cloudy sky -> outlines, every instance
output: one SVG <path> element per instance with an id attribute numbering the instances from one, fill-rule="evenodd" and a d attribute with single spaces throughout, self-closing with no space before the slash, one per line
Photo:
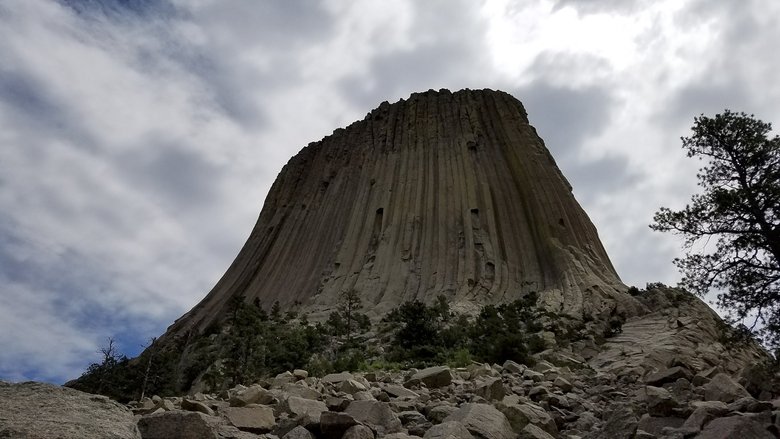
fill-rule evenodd
<path id="1" fill-rule="evenodd" d="M 675 284 L 679 277 L 670 261 L 678 252 L 678 242 L 647 229 L 658 206 L 681 207 L 694 190 L 697 162 L 685 158 L 678 137 L 687 134 L 696 114 L 713 114 L 728 108 L 780 123 L 780 58 L 778 54 L 780 3 L 773 0 L 399 0 L 393 1 L 291 0 L 0 0 L 0 379 L 62 382 L 75 377 L 97 358 L 96 349 L 111 335 L 130 356 L 201 299 L 229 265 L 255 223 L 267 190 L 286 161 L 302 147 L 363 116 L 382 101 L 394 101 L 428 89 L 492 88 L 505 90 L 520 99 L 596 226 L 625 283 L 641 286 L 652 280 Z"/>

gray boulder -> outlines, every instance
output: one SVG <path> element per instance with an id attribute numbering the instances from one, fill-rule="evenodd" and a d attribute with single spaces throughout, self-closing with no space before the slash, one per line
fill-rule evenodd
<path id="1" fill-rule="evenodd" d="M 552 418 L 543 408 L 531 403 L 512 404 L 500 403 L 495 407 L 505 415 L 515 433 L 521 433 L 529 423 L 538 427 L 551 434 L 556 435 L 558 432 L 557 426 Z"/>
<path id="2" fill-rule="evenodd" d="M 263 406 L 253 406 L 249 407 L 228 407 L 223 409 L 222 413 L 232 425 L 241 430 L 256 433 L 263 433 L 270 432 L 277 425 L 272 408 Z"/>
<path id="3" fill-rule="evenodd" d="M 29 382 L 14 384 L 0 381 L 0 437 L 26 439 L 55 437 L 65 439 L 137 439 L 141 438 L 131 411 L 106 397 L 85 393 L 72 389 L 43 383 Z"/>
<path id="4" fill-rule="evenodd" d="M 359 423 L 350 414 L 328 411 L 322 413 L 320 419 L 320 430 L 324 439 L 341 439 L 345 432 L 351 427 Z"/>
<path id="5" fill-rule="evenodd" d="M 419 394 L 402 386 L 394 384 L 389 384 L 381 387 L 387 394 L 393 397 L 403 397 L 418 398 Z"/>
<path id="6" fill-rule="evenodd" d="M 503 369 L 510 372 L 511 373 L 518 374 L 522 374 L 523 372 L 526 368 L 526 366 L 522 365 L 519 364 L 511 360 L 506 360 L 503 365 Z"/>
<path id="7" fill-rule="evenodd" d="M 300 425 L 308 426 L 318 424 L 322 413 L 329 409 L 324 402 L 294 396 L 290 396 L 280 404 L 280 410 L 290 415 L 297 420 Z"/>
<path id="8" fill-rule="evenodd" d="M 358 422 L 368 426 L 380 436 L 390 433 L 398 432 L 402 431 L 402 424 L 400 420 L 387 403 L 373 400 L 365 400 L 363 401 L 353 401 L 346 409 L 344 413 L 350 416 Z"/>
<path id="9" fill-rule="evenodd" d="M 230 405 L 236 407 L 241 407 L 250 404 L 270 404 L 274 399 L 274 395 L 260 385 L 254 385 L 238 392 L 230 398 Z"/>
<path id="10" fill-rule="evenodd" d="M 203 414 L 199 412 L 171 411 L 141 417 L 138 421 L 138 428 L 143 439 L 218 439 L 220 428 L 224 423 L 220 418 Z"/>
<path id="11" fill-rule="evenodd" d="M 724 403 L 717 401 L 718 403 L 722 404 L 722 407 L 718 407 L 710 405 L 703 405 L 696 407 L 684 422 L 680 429 L 681 433 L 691 435 L 700 431 L 706 423 L 717 417 L 725 415 L 728 411 Z"/>
<path id="12" fill-rule="evenodd" d="M 281 439 L 315 439 L 313 434 L 305 428 L 301 426 L 297 426 L 291 430 L 284 435 Z"/>
<path id="13" fill-rule="evenodd" d="M 366 386 L 359 382 L 353 379 L 348 379 L 339 383 L 338 387 L 340 391 L 345 393 L 352 394 L 359 392 L 368 390 Z"/>
<path id="14" fill-rule="evenodd" d="M 462 423 L 453 421 L 443 422 L 430 428 L 424 435 L 424 439 L 474 439 L 474 437 Z"/>
<path id="15" fill-rule="evenodd" d="M 462 423 L 474 437 L 485 439 L 515 439 L 516 434 L 513 430 L 505 415 L 491 405 L 485 404 L 474 404 L 471 403 L 463 405 L 444 420 L 444 422 L 448 422 L 453 421 Z"/>
<path id="16" fill-rule="evenodd" d="M 488 378 L 476 386 L 474 393 L 488 401 L 495 400 L 501 400 L 506 394 L 501 378 Z"/>
<path id="17" fill-rule="evenodd" d="M 730 416 L 732 417 L 719 418 L 709 422 L 701 433 L 695 437 L 698 439 L 734 439 L 738 438 L 763 439 L 773 439 L 776 437 L 768 431 L 761 423 L 757 422 L 749 417 L 741 416 Z"/>
<path id="18" fill-rule="evenodd" d="M 646 414 L 640 418 L 638 425 L 638 429 L 657 436 L 661 436 L 665 428 L 672 428 L 676 429 L 682 426 L 684 421 L 683 419 L 675 417 L 660 417 L 650 416 Z"/>
<path id="19" fill-rule="evenodd" d="M 302 385 L 295 383 L 290 383 L 282 386 L 282 392 L 285 394 L 313 400 L 317 400 L 322 398 L 322 394 L 318 391 L 312 388 Z"/>
<path id="20" fill-rule="evenodd" d="M 452 382 L 453 376 L 451 370 L 448 366 L 437 366 L 424 369 L 412 375 L 411 379 L 404 384 L 407 386 L 419 385 L 421 383 L 425 384 L 428 388 L 435 388 L 446 387 Z"/>
<path id="21" fill-rule="evenodd" d="M 562 377 L 558 377 L 554 380 L 553 384 L 564 392 L 570 392 L 573 388 L 572 384 L 567 380 Z"/>
<path id="22" fill-rule="evenodd" d="M 448 405 L 439 405 L 431 407 L 427 410 L 427 417 L 432 423 L 436 424 L 441 423 L 450 415 L 457 410 L 457 407 L 452 406 Z"/>
<path id="23" fill-rule="evenodd" d="M 728 403 L 732 402 L 740 398 L 750 396 L 746 389 L 734 381 L 727 375 L 723 373 L 719 373 L 703 386 L 705 399 L 712 401 L 722 401 Z"/>
<path id="24" fill-rule="evenodd" d="M 348 372 L 342 372 L 340 373 L 332 373 L 322 377 L 321 381 L 325 383 L 338 384 L 344 381 L 349 380 L 354 380 L 355 376 Z"/>
<path id="25" fill-rule="evenodd" d="M 660 387 L 646 386 L 644 390 L 644 397 L 647 407 L 648 413 L 652 416 L 668 416 L 672 414 L 674 409 L 678 407 L 679 403 L 668 390 Z"/>
<path id="26" fill-rule="evenodd" d="M 680 378 L 684 378 L 689 381 L 694 377 L 691 372 L 684 368 L 679 366 L 677 366 L 666 369 L 653 373 L 652 373 L 645 377 L 645 384 L 653 386 L 660 386 L 667 383 L 672 383 L 676 381 Z"/>
<path id="27" fill-rule="evenodd" d="M 610 411 L 605 414 L 606 421 L 600 431 L 594 431 L 588 434 L 585 438 L 592 439 L 600 439 L 604 438 L 617 439 L 632 439 L 638 428 L 638 420 L 632 410 L 627 407 L 623 407 L 618 409 Z"/>
<path id="28" fill-rule="evenodd" d="M 182 410 L 198 412 L 211 416 L 213 416 L 214 412 L 209 406 L 204 403 L 200 401 L 192 400 L 187 398 L 183 398 L 181 402 L 181 406 Z"/>
<path id="29" fill-rule="evenodd" d="M 374 439 L 374 434 L 372 430 L 368 427 L 364 425 L 355 425 L 348 428 L 342 437 L 342 439 Z"/>
<path id="30" fill-rule="evenodd" d="M 555 439 L 555 437 L 538 427 L 529 423 L 519 434 L 519 439 Z"/>

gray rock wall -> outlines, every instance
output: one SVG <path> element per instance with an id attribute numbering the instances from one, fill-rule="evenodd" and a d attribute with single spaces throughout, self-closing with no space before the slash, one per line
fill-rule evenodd
<path id="1" fill-rule="evenodd" d="M 466 90 L 453 93 L 446 91 L 415 94 L 394 104 L 383 103 L 364 118 L 301 150 L 282 170 L 269 193 L 253 232 L 231 266 L 205 299 L 169 329 L 174 334 L 203 329 L 223 313 L 232 296 L 244 294 L 248 302 L 257 297 L 268 309 L 277 299 L 285 310 L 294 307 L 321 315 L 336 304 L 341 291 L 358 290 L 367 312 L 377 318 L 407 300 L 430 301 L 443 294 L 457 310 L 474 310 L 485 304 L 512 301 L 531 291 L 540 292 L 547 308 L 576 317 L 607 314 L 617 306 L 630 315 L 637 306 L 620 282 L 590 220 L 574 198 L 570 186 L 532 126 L 521 103 L 506 93 L 488 90 Z"/>

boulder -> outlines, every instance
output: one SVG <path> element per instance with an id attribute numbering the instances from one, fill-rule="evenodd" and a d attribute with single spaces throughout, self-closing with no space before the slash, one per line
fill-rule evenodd
<path id="1" fill-rule="evenodd" d="M 368 426 L 380 436 L 390 433 L 398 432 L 402 431 L 402 425 L 400 420 L 387 403 L 373 400 L 367 400 L 363 401 L 354 401 L 349 404 L 344 413 L 350 416 L 355 420 L 360 423 Z"/>
<path id="2" fill-rule="evenodd" d="M 549 394 L 549 390 L 545 386 L 539 385 L 541 386 L 536 386 L 531 388 L 528 392 L 528 397 L 535 402 L 539 402 L 543 400 L 546 400 Z"/>
<path id="3" fill-rule="evenodd" d="M 519 439 L 555 439 L 555 437 L 538 427 L 529 423 L 519 434 Z"/>
<path id="4" fill-rule="evenodd" d="M 341 392 L 350 394 L 354 394 L 358 392 L 364 391 L 368 388 L 361 383 L 353 379 L 348 379 L 339 383 L 338 388 Z"/>
<path id="5" fill-rule="evenodd" d="M 451 370 L 448 366 L 436 366 L 424 369 L 412 375 L 412 376 L 404 385 L 408 387 L 422 383 L 429 388 L 439 388 L 448 386 L 452 382 L 453 376 Z"/>
<path id="6" fill-rule="evenodd" d="M 211 416 L 213 416 L 214 412 L 209 406 L 202 402 L 186 398 L 181 400 L 181 405 L 182 410 L 198 412 Z"/>
<path id="7" fill-rule="evenodd" d="M 684 378 L 689 381 L 693 378 L 693 376 L 690 371 L 680 366 L 677 366 L 652 373 L 646 376 L 644 381 L 647 385 L 656 386 L 660 386 L 667 383 L 672 383 L 676 381 L 680 378 Z"/>
<path id="8" fill-rule="evenodd" d="M 294 396 L 290 396 L 280 404 L 280 409 L 291 416 L 298 421 L 299 425 L 308 426 L 319 424 L 321 414 L 329 409 L 326 404 L 322 402 Z"/>
<path id="9" fill-rule="evenodd" d="M 342 437 L 342 439 L 374 439 L 374 434 L 372 430 L 368 427 L 364 425 L 355 425 L 348 428 Z"/>
<path id="10" fill-rule="evenodd" d="M 397 398 L 401 397 L 418 398 L 419 394 L 402 386 L 394 384 L 390 384 L 380 387 L 389 395 Z"/>
<path id="11" fill-rule="evenodd" d="M 723 373 L 718 373 L 707 383 L 703 386 L 704 390 L 704 396 L 706 400 L 715 401 L 721 401 L 729 403 L 743 397 L 749 397 L 750 395 L 743 387 L 735 382 L 727 375 Z"/>
<path id="12" fill-rule="evenodd" d="M 660 387 L 646 386 L 644 389 L 644 393 L 643 397 L 647 405 L 648 413 L 652 416 L 667 416 L 672 414 L 673 410 L 679 406 L 679 403 L 668 390 Z"/>
<path id="13" fill-rule="evenodd" d="M 527 380 L 530 380 L 534 382 L 540 382 L 544 380 L 544 374 L 533 370 L 531 369 L 525 369 L 522 374 L 523 378 Z"/>
<path id="14" fill-rule="evenodd" d="M 307 429 L 302 426 L 296 426 L 291 430 L 284 435 L 281 439 L 315 439 L 314 435 Z"/>
<path id="15" fill-rule="evenodd" d="M 749 417 L 741 416 L 733 416 L 729 417 L 719 418 L 708 423 L 706 426 L 696 438 L 699 439 L 731 439 L 729 438 L 772 439 L 776 438 L 761 423 L 757 422 Z"/>
<path id="16" fill-rule="evenodd" d="M 460 422 L 468 429 L 471 434 L 477 438 L 488 439 L 514 439 L 516 435 L 505 415 L 493 406 L 486 404 L 479 404 L 469 403 L 464 404 L 444 420 L 444 422 L 454 421 Z"/>
<path id="17" fill-rule="evenodd" d="M 295 369 L 293 372 L 293 376 L 298 380 L 304 380 L 309 376 L 308 371 L 301 369 Z"/>
<path id="18" fill-rule="evenodd" d="M 224 423 L 220 418 L 203 414 L 199 412 L 171 411 L 144 416 L 139 419 L 137 425 L 143 439 L 218 439 L 219 435 L 220 425 Z"/>
<path id="19" fill-rule="evenodd" d="M 680 431 L 684 434 L 692 435 L 700 431 L 706 423 L 717 417 L 724 415 L 728 412 L 725 407 L 725 403 L 720 402 L 723 404 L 723 408 L 716 408 L 708 406 L 697 406 L 680 427 Z"/>
<path id="20" fill-rule="evenodd" d="M 322 413 L 320 419 L 320 429 L 323 439 L 341 439 L 345 432 L 351 427 L 359 423 L 350 414 L 328 411 Z"/>
<path id="21" fill-rule="evenodd" d="M 438 406 L 430 407 L 427 411 L 427 417 L 432 423 L 436 424 L 441 423 L 450 415 L 457 410 L 457 408 L 449 405 L 436 405 Z"/>
<path id="22" fill-rule="evenodd" d="M 421 439 L 421 436 L 407 434 L 402 432 L 397 432 L 399 433 L 392 433 L 385 435 L 383 439 Z"/>
<path id="23" fill-rule="evenodd" d="M 484 381 L 477 384 L 474 393 L 488 401 L 495 400 L 501 400 L 506 394 L 501 378 L 489 378 Z"/>
<path id="24" fill-rule="evenodd" d="M 322 377 L 321 382 L 333 384 L 337 384 L 347 380 L 353 379 L 355 378 L 351 373 L 347 372 L 343 372 L 339 373 L 333 373 L 326 375 Z"/>
<path id="25" fill-rule="evenodd" d="M 281 388 L 285 384 L 291 383 L 297 380 L 296 379 L 293 374 L 289 371 L 285 371 L 277 375 L 272 381 L 272 387 L 277 388 Z"/>
<path id="26" fill-rule="evenodd" d="M 254 385 L 250 387 L 238 392 L 230 398 L 229 402 L 231 406 L 240 407 L 250 404 L 269 404 L 275 397 L 266 389 L 259 385 Z"/>
<path id="27" fill-rule="evenodd" d="M 269 432 L 276 427 L 276 421 L 272 408 L 263 406 L 252 406 L 250 407 L 228 407 L 223 409 L 222 413 L 231 424 L 241 430 L 256 433 L 264 433 Z"/>
<path id="28" fill-rule="evenodd" d="M 562 377 L 558 377 L 554 380 L 553 384 L 564 392 L 570 392 L 573 388 L 572 384 L 568 381 Z"/>
<path id="29" fill-rule="evenodd" d="M 408 430 L 410 434 L 421 436 L 432 426 L 432 423 L 421 413 L 417 411 L 404 411 L 397 414 L 404 428 Z"/>
<path id="30" fill-rule="evenodd" d="M 751 397 L 743 397 L 727 405 L 727 409 L 732 412 L 757 413 L 774 410 L 771 402 L 767 401 L 759 401 Z"/>
<path id="31" fill-rule="evenodd" d="M 603 438 L 618 439 L 632 439 L 638 428 L 638 419 L 630 408 L 626 407 L 622 407 L 615 410 L 610 411 L 605 414 L 606 421 L 600 431 L 593 431 L 585 437 L 591 439 L 599 439 Z"/>
<path id="32" fill-rule="evenodd" d="M 515 362 L 511 360 L 506 360 L 502 366 L 504 370 L 505 370 L 515 374 L 522 374 L 526 367 Z"/>
<path id="33" fill-rule="evenodd" d="M 424 434 L 424 439 L 474 439 L 474 437 L 465 426 L 460 422 L 450 421 L 448 422 L 443 422 L 432 427 Z"/>
<path id="34" fill-rule="evenodd" d="M 43 383 L 27 382 L 14 384 L 0 381 L 0 437 L 27 439 L 51 437 L 56 432 L 56 438 L 69 439 L 101 439 L 105 438 L 122 439 L 140 439 L 140 435 L 131 411 L 106 397 L 85 393 L 72 389 Z"/>
<path id="35" fill-rule="evenodd" d="M 534 425 L 553 435 L 558 435 L 558 430 L 556 424 L 552 418 L 543 408 L 536 405 L 528 403 L 512 404 L 498 403 L 496 406 L 506 417 L 514 431 L 519 434 L 529 424 Z"/>
<path id="36" fill-rule="evenodd" d="M 314 400 L 318 400 L 322 398 L 322 394 L 318 391 L 310 387 L 296 383 L 290 383 L 282 386 L 282 392 L 287 395 L 297 396 L 303 398 Z M 266 404 L 269 402 L 265 402 Z"/>
<path id="37" fill-rule="evenodd" d="M 678 428 L 682 426 L 684 422 L 684 419 L 673 417 L 656 417 L 645 414 L 640 419 L 638 423 L 638 429 L 660 437 L 662 435 L 664 428 Z"/>
<path id="38" fill-rule="evenodd" d="M 488 364 L 472 363 L 466 368 L 469 373 L 469 379 L 474 380 L 481 377 L 494 377 L 500 375 Z"/>

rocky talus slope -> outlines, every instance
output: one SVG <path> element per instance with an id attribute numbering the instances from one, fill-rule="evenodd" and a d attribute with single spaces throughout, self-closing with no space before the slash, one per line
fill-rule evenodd
<path id="1" fill-rule="evenodd" d="M 107 423 L 102 429 L 74 429 L 79 424 L 62 417 L 58 390 L 40 389 L 35 399 L 3 392 L 4 409 L 0 413 L 0 437 L 39 438 L 109 438 L 180 439 L 223 438 L 248 439 L 429 439 L 670 438 L 777 438 L 780 431 L 780 400 L 757 400 L 746 389 L 716 367 L 696 374 L 682 365 L 661 370 L 638 381 L 593 369 L 577 354 L 549 351 L 532 368 L 509 361 L 502 365 L 474 364 L 464 368 L 437 367 L 399 372 L 339 373 L 313 379 L 305 370 L 295 370 L 247 387 L 240 386 L 215 394 L 201 394 L 172 398 L 154 397 L 131 403 L 123 416 L 114 415 L 115 407 L 103 412 L 106 401 L 84 393 L 80 399 L 88 411 L 79 415 L 77 406 L 67 405 L 73 417 L 89 418 L 92 424 Z M 20 418 L 18 408 L 26 405 L 26 418 Z M 135 414 L 134 424 L 127 423 L 131 411 Z M 102 405 L 97 412 L 87 405 Z M 139 433 L 132 436 L 136 422 Z M 0 390 L 15 386 L 3 384 Z"/>
<path id="2" fill-rule="evenodd" d="M 313 317 L 334 308 L 342 292 L 356 290 L 372 317 L 380 317 L 407 300 L 431 301 L 440 295 L 446 296 L 455 310 L 475 310 L 485 304 L 509 302 L 534 290 L 550 310 L 581 319 L 585 316 L 603 320 L 616 309 L 631 316 L 638 311 L 638 304 L 626 294 L 588 217 L 574 198 L 571 188 L 528 119 L 523 105 L 509 94 L 489 89 L 416 93 L 394 104 L 384 103 L 357 122 L 305 147 L 285 165 L 272 187 L 250 237 L 226 273 L 202 302 L 173 324 L 164 338 L 199 332 L 224 315 L 232 297 L 241 295 L 250 303 L 257 298 L 267 309 L 277 300 L 284 310 L 306 311 Z"/>

